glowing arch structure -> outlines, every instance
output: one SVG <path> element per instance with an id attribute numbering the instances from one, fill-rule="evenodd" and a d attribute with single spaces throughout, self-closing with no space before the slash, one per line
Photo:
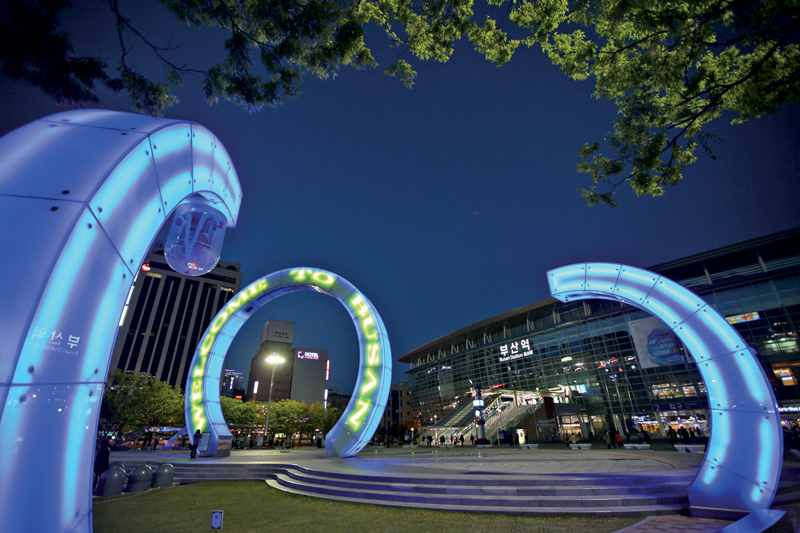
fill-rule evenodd
<path id="1" fill-rule="evenodd" d="M 695 479 L 689 488 L 689 497 L 692 507 L 749 512 L 769 509 L 777 488 L 782 466 L 783 447 L 782 434 L 776 399 L 765 373 L 756 359 L 752 350 L 733 327 L 712 307 L 697 295 L 671 280 L 649 271 L 620 264 L 586 263 L 566 266 L 547 272 L 551 295 L 564 302 L 582 299 L 603 299 L 616 300 L 649 312 L 670 327 L 683 343 L 697 364 L 707 390 L 710 410 L 711 434 L 703 462 Z"/>
<path id="2" fill-rule="evenodd" d="M 171 211 L 184 200 L 201 196 L 226 215 L 229 227 L 236 225 L 242 195 L 238 178 L 226 150 L 210 131 L 194 123 L 100 110 L 62 112 L 25 125 L 0 139 L 0 218 L 2 222 L 4 259 L 0 268 L 0 435 L 0 515 L 4 531 L 92 532 L 91 497 L 94 453 L 100 407 L 121 311 L 145 254 Z"/>
<path id="3" fill-rule="evenodd" d="M 295 291 L 313 291 L 333 296 L 346 308 L 354 323 L 358 335 L 360 364 L 352 398 L 338 422 L 326 436 L 326 455 L 333 457 L 350 457 L 360 452 L 372 437 L 380 422 L 387 403 L 391 379 L 391 350 L 385 327 L 376 309 L 366 297 L 345 279 L 325 270 L 303 267 L 282 270 L 263 277 L 241 290 L 216 316 L 205 332 L 193 357 L 187 382 L 185 400 L 186 425 L 189 436 L 198 429 L 210 435 L 206 455 L 229 455 L 232 436 L 222 414 L 220 402 L 220 378 L 228 348 L 241 327 L 260 307 L 277 297 Z"/>

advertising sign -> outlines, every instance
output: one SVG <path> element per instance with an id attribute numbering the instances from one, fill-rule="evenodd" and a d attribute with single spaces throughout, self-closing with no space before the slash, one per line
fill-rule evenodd
<path id="1" fill-rule="evenodd" d="M 668 327 L 656 317 L 650 317 L 639 320 L 628 322 L 629 329 L 639 360 L 641 368 L 650 368 L 675 364 L 684 362 L 677 339 L 670 328 Z"/>

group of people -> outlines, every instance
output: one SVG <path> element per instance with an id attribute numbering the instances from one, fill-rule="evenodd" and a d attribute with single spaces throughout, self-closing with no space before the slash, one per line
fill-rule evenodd
<path id="1" fill-rule="evenodd" d="M 667 436 L 673 446 L 680 440 L 682 444 L 698 444 L 698 440 L 699 432 L 697 432 L 692 428 L 688 429 L 682 425 L 677 431 L 672 427 L 669 428 L 667 432 Z"/>
<path id="2" fill-rule="evenodd" d="M 608 449 L 612 449 L 617 448 L 622 449 L 625 444 L 631 444 L 631 434 L 626 431 L 624 435 L 613 428 L 611 428 L 603 435 L 602 439 L 607 445 Z M 641 429 L 635 433 L 638 439 L 638 444 L 651 444 L 651 439 L 649 434 L 645 429 Z"/>
<path id="3" fill-rule="evenodd" d="M 450 443 L 453 445 L 459 445 L 464 446 L 465 440 L 463 435 L 455 436 L 457 435 L 450 435 Z M 434 436 L 428 435 L 422 438 L 423 442 L 427 442 L 427 447 L 431 447 L 434 440 Z M 448 439 L 443 435 L 441 435 L 438 440 L 440 446 L 444 446 Z M 470 435 L 470 442 L 474 447 L 475 439 L 474 435 Z"/>

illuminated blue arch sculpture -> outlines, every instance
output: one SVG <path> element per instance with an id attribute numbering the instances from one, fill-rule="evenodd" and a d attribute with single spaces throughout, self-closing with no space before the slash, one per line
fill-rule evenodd
<path id="1" fill-rule="evenodd" d="M 379 425 L 387 403 L 391 379 L 391 350 L 385 327 L 376 309 L 366 297 L 345 279 L 325 270 L 302 267 L 282 270 L 260 278 L 239 292 L 215 317 L 203 335 L 189 367 L 185 399 L 186 427 L 190 436 L 198 429 L 210 435 L 206 455 L 229 455 L 232 436 L 223 417 L 220 402 L 220 380 L 226 355 L 232 341 L 242 326 L 260 307 L 277 297 L 295 291 L 313 291 L 333 296 L 346 308 L 354 323 L 358 334 L 360 363 L 352 399 L 337 423 L 326 436 L 326 455 L 333 457 L 348 457 L 356 455 L 365 447 Z"/>
<path id="2" fill-rule="evenodd" d="M 4 259 L 0 273 L 0 425 L 0 529 L 11 531 L 92 532 L 91 498 L 94 452 L 100 406 L 121 312 L 137 271 L 155 236 L 173 209 L 184 200 L 200 197 L 226 215 L 228 226 L 236 225 L 242 194 L 238 178 L 226 151 L 210 131 L 195 123 L 98 110 L 59 113 L 23 126 L 0 139 L 0 218 L 2 222 Z"/>
<path id="3" fill-rule="evenodd" d="M 649 312 L 666 324 L 681 340 L 695 361 L 706 386 L 710 411 L 711 433 L 703 462 L 695 479 L 689 488 L 689 499 L 693 508 L 707 508 L 749 512 L 769 509 L 777 488 L 782 466 L 783 446 L 781 426 L 775 397 L 765 373 L 756 359 L 752 350 L 733 327 L 712 307 L 697 295 L 671 280 L 649 271 L 624 265 L 603 263 L 581 263 L 550 270 L 547 274 L 551 295 L 564 302 L 583 299 L 603 299 L 616 300 Z"/>

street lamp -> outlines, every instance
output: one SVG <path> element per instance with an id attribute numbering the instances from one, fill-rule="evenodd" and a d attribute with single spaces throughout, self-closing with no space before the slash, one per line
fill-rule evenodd
<path id="1" fill-rule="evenodd" d="M 268 411 L 266 416 L 265 431 L 265 439 L 269 440 L 268 439 L 268 429 L 270 413 L 275 370 L 276 366 L 281 365 L 285 362 L 285 359 L 277 354 L 275 351 L 273 354 L 265 358 L 265 362 L 272 365 L 272 369 L 270 387 L 269 392 Z"/>

